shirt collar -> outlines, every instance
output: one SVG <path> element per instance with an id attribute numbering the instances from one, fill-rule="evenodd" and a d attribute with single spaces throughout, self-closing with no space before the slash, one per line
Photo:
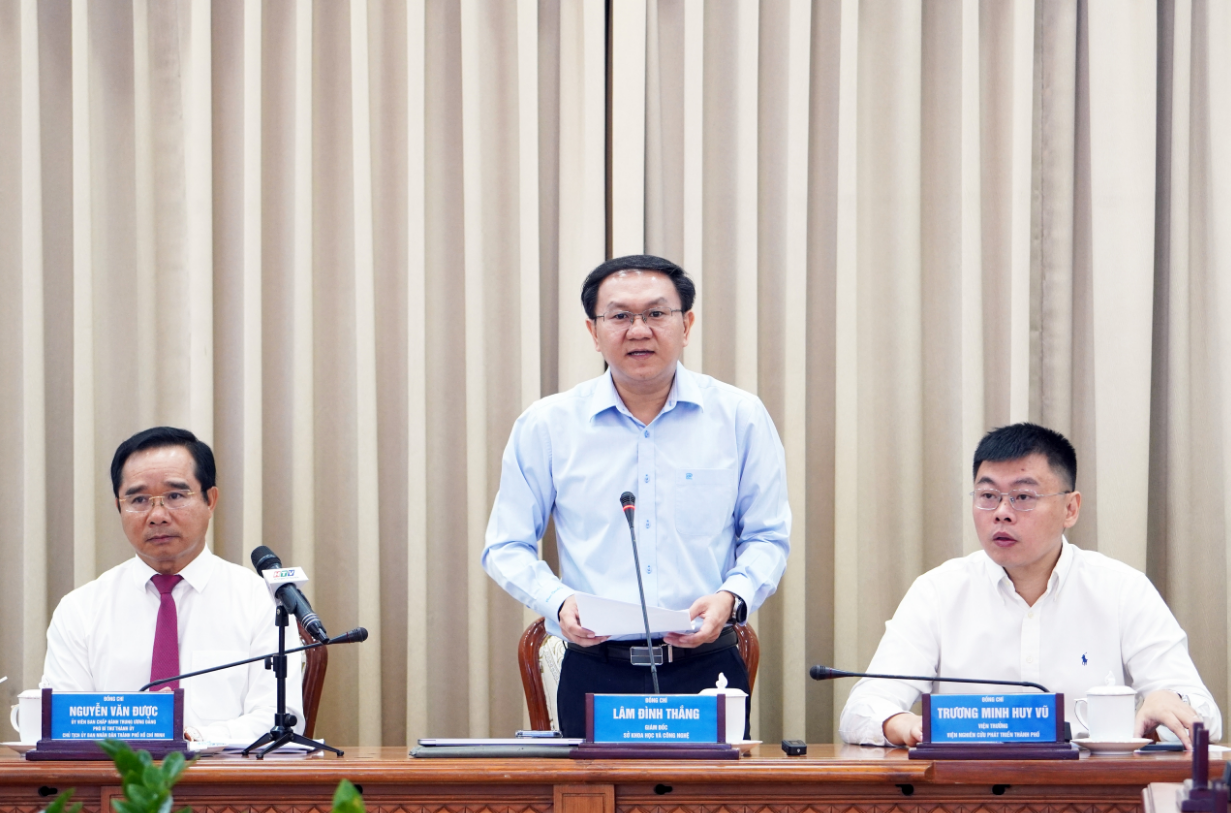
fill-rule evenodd
<path id="1" fill-rule="evenodd" d="M 1061 553 L 1048 579 L 1048 586 L 1043 596 L 1058 592 L 1063 586 L 1072 570 L 1076 556 L 1073 545 L 1062 535 Z M 984 552 L 985 572 L 995 589 L 1004 584 L 1010 592 L 1014 592 L 1013 584 L 1004 568 L 998 565 Z"/>
<path id="2" fill-rule="evenodd" d="M 668 398 L 662 412 L 671 411 L 680 401 L 702 406 L 700 388 L 696 380 L 696 375 L 687 370 L 681 362 L 677 362 L 676 371 Z M 613 408 L 631 418 L 631 414 L 622 400 L 614 384 L 610 367 L 603 377 L 599 379 L 590 398 L 589 413 L 591 419 L 606 410 Z"/>
<path id="3" fill-rule="evenodd" d="M 698 382 L 698 375 L 686 369 L 681 363 L 677 362 L 677 370 L 672 392 L 668 400 L 668 407 L 672 407 L 674 403 L 685 402 L 693 404 L 702 409 L 703 407 L 701 388 Z"/>
<path id="4" fill-rule="evenodd" d="M 216 569 L 219 560 L 206 546 L 199 555 L 179 572 L 185 582 L 199 593 L 204 590 Z M 146 563 L 138 557 L 134 557 L 134 566 L 133 570 L 135 583 L 144 590 L 144 587 L 157 572 Z"/>
<path id="5" fill-rule="evenodd" d="M 1049 592 L 1057 592 L 1063 587 L 1072 571 L 1076 560 L 1076 555 L 1075 547 L 1062 536 L 1061 553 L 1049 579 Z"/>

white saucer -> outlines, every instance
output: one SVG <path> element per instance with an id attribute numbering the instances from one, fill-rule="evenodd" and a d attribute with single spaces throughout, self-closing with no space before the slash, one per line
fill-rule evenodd
<path id="1" fill-rule="evenodd" d="M 1152 740 L 1145 738 L 1134 738 L 1120 741 L 1112 740 L 1097 740 L 1086 738 L 1074 738 L 1072 742 L 1090 751 L 1094 754 L 1119 755 L 1130 754 L 1136 750 L 1150 743 Z"/>
<path id="2" fill-rule="evenodd" d="M 729 743 L 737 747 L 742 755 L 747 755 L 751 753 L 752 749 L 763 743 L 761 740 L 740 740 L 740 741 Z"/>
<path id="3" fill-rule="evenodd" d="M 24 753 L 34 748 L 37 744 L 33 743 L 12 742 L 0 742 L 0 746 L 10 749 L 19 753 Z"/>

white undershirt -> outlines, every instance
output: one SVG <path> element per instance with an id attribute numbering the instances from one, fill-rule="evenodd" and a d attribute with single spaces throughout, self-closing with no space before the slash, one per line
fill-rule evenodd
<path id="1" fill-rule="evenodd" d="M 1072 723 L 1074 738 L 1082 730 L 1073 712 L 1073 703 L 1110 676 L 1116 685 L 1131 685 L 1141 697 L 1161 688 L 1187 695 L 1194 709 L 1203 716 L 1212 742 L 1221 738 L 1221 717 L 1217 705 L 1200 678 L 1188 652 L 1186 635 L 1148 578 L 1126 564 L 1065 542 L 1045 592 L 1031 608 L 1016 592 L 1006 572 L 982 551 L 950 561 L 918 577 L 900 604 L 865 672 L 1032 681 L 1064 694 L 1066 719 Z M 911 709 L 922 692 L 971 693 L 1006 690 L 967 684 L 861 679 L 853 688 L 841 716 L 840 735 L 845 742 L 884 745 L 883 722 L 891 716 Z"/>
<path id="2" fill-rule="evenodd" d="M 134 691 L 149 681 L 159 595 L 150 578 L 157 573 L 136 556 L 65 596 L 58 605 L 47 633 L 48 646 L 41 686 L 63 691 Z M 277 650 L 274 604 L 262 579 L 247 569 L 217 557 L 206 549 L 178 574 L 184 577 L 171 592 L 176 604 L 181 674 Z M 185 696 L 184 727 L 197 729 L 204 740 L 249 743 L 273 727 L 277 688 L 272 674 L 261 661 L 181 681 Z M 302 654 L 293 654 L 288 659 L 287 707 L 299 720 L 296 730 L 302 732 L 303 720 L 300 682 Z M 287 629 L 287 648 L 299 646 L 294 620 Z"/>

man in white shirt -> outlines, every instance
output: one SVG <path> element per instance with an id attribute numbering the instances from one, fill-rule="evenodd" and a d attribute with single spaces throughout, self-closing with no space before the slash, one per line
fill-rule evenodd
<path id="1" fill-rule="evenodd" d="M 1194 722 L 1203 721 L 1215 742 L 1221 735 L 1221 713 L 1190 659 L 1185 634 L 1147 576 L 1120 562 L 1069 544 L 1062 534 L 1078 521 L 1082 497 L 1076 490 L 1076 452 L 1066 438 L 1045 427 L 1024 423 L 993 430 L 981 440 L 974 457 L 973 519 L 983 550 L 948 562 L 918 578 L 900 604 L 868 668 L 867 672 L 1037 682 L 1065 695 L 1066 717 L 1078 728 L 1072 704 L 1092 687 L 1108 682 L 1134 687 L 1140 699 L 1135 728 L 1138 737 L 1164 726 L 1191 748 L 1189 730 Z M 922 739 L 922 719 L 909 711 L 922 692 L 978 692 L 977 685 L 864 679 L 854 686 L 841 716 L 840 733 L 846 743 L 913 746 Z"/>
<path id="2" fill-rule="evenodd" d="M 57 607 L 47 633 L 48 645 L 41 686 L 61 691 L 133 691 L 151 681 L 275 651 L 277 643 L 273 601 L 262 579 L 249 570 L 216 557 L 205 546 L 206 531 L 218 500 L 214 459 L 210 447 L 186 430 L 161 426 L 138 433 L 121 444 L 113 457 L 111 476 L 120 521 L 136 556 L 65 596 Z M 276 704 L 276 683 L 261 661 L 183 680 L 185 733 L 188 739 L 248 744 L 273 727 Z M 299 721 L 296 731 L 303 731 L 299 654 L 288 656 L 287 708 Z"/>

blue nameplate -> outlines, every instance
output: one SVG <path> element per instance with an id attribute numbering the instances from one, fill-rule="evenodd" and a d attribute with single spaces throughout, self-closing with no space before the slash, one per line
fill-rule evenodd
<path id="1" fill-rule="evenodd" d="M 960 743 L 1025 742 L 1042 743 L 1063 741 L 1063 699 L 1058 702 L 1056 694 L 1023 693 L 1019 694 L 927 694 L 923 695 L 924 741 L 933 744 Z"/>
<path id="2" fill-rule="evenodd" d="M 54 692 L 51 697 L 50 740 L 94 740 L 107 739 L 130 740 L 175 740 L 174 696 L 171 692 L 89 693 Z"/>
<path id="3" fill-rule="evenodd" d="M 595 743 L 719 743 L 725 741 L 725 703 L 718 703 L 719 695 L 680 694 L 676 695 L 643 695 L 587 694 L 588 740 Z"/>

